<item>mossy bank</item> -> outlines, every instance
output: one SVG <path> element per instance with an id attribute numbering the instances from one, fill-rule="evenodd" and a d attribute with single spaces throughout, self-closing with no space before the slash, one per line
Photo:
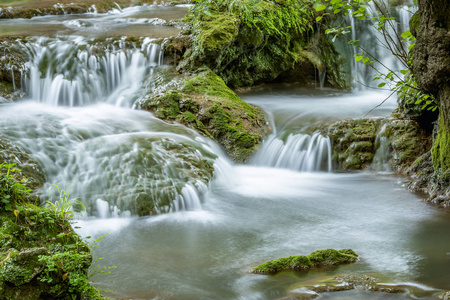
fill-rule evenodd
<path id="1" fill-rule="evenodd" d="M 0 300 L 72 299 L 103 299 L 99 292 L 90 285 L 88 271 L 92 258 L 88 245 L 75 233 L 65 215 L 58 211 L 39 206 L 40 199 L 33 195 L 31 188 L 35 188 L 42 183 L 44 176 L 34 162 L 21 151 L 16 152 L 19 147 L 2 142 L 2 149 L 0 159 Z M 12 161 L 21 161 L 20 165 L 11 164 Z M 17 168 L 23 166 L 23 170 Z"/>

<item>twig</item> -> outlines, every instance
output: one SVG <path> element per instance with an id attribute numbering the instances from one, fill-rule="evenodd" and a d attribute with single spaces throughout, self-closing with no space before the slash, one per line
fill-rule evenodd
<path id="1" fill-rule="evenodd" d="M 374 107 L 365 114 L 364 118 L 368 115 L 374 110 L 379 107 L 387 101 L 397 90 L 394 90 L 392 93 L 379 104 Z"/>

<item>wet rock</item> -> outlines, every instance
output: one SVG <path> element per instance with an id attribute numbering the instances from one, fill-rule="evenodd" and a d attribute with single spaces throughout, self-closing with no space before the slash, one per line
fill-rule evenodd
<path id="1" fill-rule="evenodd" d="M 253 269 L 252 272 L 258 274 L 275 274 L 283 270 L 302 271 L 325 266 L 337 265 L 354 262 L 357 260 L 358 256 L 353 250 L 349 249 L 336 250 L 334 249 L 326 249 L 324 250 L 319 250 L 307 255 L 292 256 L 269 261 L 258 266 Z"/>
<path id="2" fill-rule="evenodd" d="M 222 79 L 209 69 L 203 69 L 198 73 L 191 75 L 174 75 L 159 79 L 163 83 L 150 94 L 145 97 L 139 104 L 140 108 L 153 112 L 156 117 L 169 121 L 182 123 L 196 130 L 204 135 L 217 141 L 234 161 L 241 162 L 246 161 L 255 150 L 268 130 L 265 116 L 262 110 L 244 102 L 230 89 L 226 86 Z"/>
<path id="3" fill-rule="evenodd" d="M 450 300 L 450 291 L 446 292 L 440 295 L 439 298 L 439 299 L 446 300 Z"/>
<path id="4" fill-rule="evenodd" d="M 333 151 L 333 160 L 335 163 L 337 168 L 341 168 L 345 170 L 354 170 L 366 168 L 372 161 L 375 150 L 374 144 L 375 142 L 377 127 L 375 121 L 367 119 L 360 119 L 358 120 L 343 120 L 330 125 L 327 130 L 327 133 L 331 140 Z"/>
<path id="5" fill-rule="evenodd" d="M 404 119 L 386 118 L 376 120 L 368 119 L 342 120 L 327 126 L 323 131 L 330 137 L 332 145 L 333 151 L 332 155 L 335 169 L 352 170 L 367 169 L 372 166 L 376 157 L 378 163 L 383 163 L 389 166 L 389 170 L 394 170 L 402 173 L 410 166 L 415 159 L 430 149 L 431 145 L 430 137 L 420 128 L 416 121 Z"/>

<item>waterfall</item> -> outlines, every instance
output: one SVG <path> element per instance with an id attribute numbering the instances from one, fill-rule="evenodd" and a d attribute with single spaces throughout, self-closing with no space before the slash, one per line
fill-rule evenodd
<path id="1" fill-rule="evenodd" d="M 379 11 L 373 1 L 368 1 L 366 11 L 369 15 L 369 20 L 360 21 L 355 18 L 351 11 L 346 17 L 347 24 L 351 26 L 352 30 L 351 35 L 351 40 L 359 40 L 359 44 L 363 46 L 369 53 L 379 59 L 385 66 L 391 70 L 398 71 L 405 68 L 383 43 L 386 43 L 382 33 L 375 29 L 379 24 L 376 22 Z M 402 42 L 397 39 L 403 31 L 409 30 L 409 20 L 414 12 L 417 10 L 412 1 L 403 5 L 394 7 L 390 7 L 389 3 L 385 1 L 380 1 L 379 3 L 383 9 L 387 10 L 390 16 L 396 19 L 385 23 L 386 30 L 396 41 L 399 45 Z M 350 45 L 347 51 L 350 61 L 350 66 L 353 83 L 353 86 L 357 86 L 361 89 L 364 89 L 364 86 L 373 86 L 373 76 L 375 72 L 371 67 L 361 62 L 357 62 L 352 58 L 355 54 L 364 52 L 356 46 Z M 376 62 L 372 65 L 384 73 L 390 72 L 379 63 Z M 409 44 L 405 43 L 403 47 L 407 48 Z M 364 57 L 368 53 L 363 53 Z M 369 56 L 372 61 L 373 59 Z"/>
<path id="2" fill-rule="evenodd" d="M 317 132 L 312 135 L 304 134 L 290 134 L 285 141 L 276 136 L 272 136 L 266 140 L 254 158 L 253 162 L 255 165 L 276 167 L 306 172 L 325 171 L 331 172 L 331 146 L 330 139 L 321 135 Z"/>
<path id="3" fill-rule="evenodd" d="M 75 38 L 66 40 L 62 39 L 55 39 L 41 38 L 36 41 L 27 43 L 26 48 L 30 57 L 29 71 L 22 80 L 25 90 L 31 99 L 54 106 L 84 106 L 100 102 L 104 102 L 119 106 L 130 107 L 139 95 L 140 88 L 145 85 L 145 81 L 149 78 L 154 68 L 162 64 L 162 53 L 160 45 L 152 43 L 152 39 L 144 39 L 141 48 L 128 49 L 124 47 L 106 47 L 106 50 L 100 50 L 94 45 L 90 45 L 85 39 Z"/>

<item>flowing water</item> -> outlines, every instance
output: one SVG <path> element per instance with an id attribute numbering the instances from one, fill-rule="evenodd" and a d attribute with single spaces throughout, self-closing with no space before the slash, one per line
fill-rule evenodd
<path id="1" fill-rule="evenodd" d="M 48 179 L 43 194 L 50 184 L 64 185 L 70 182 L 73 196 L 79 196 L 87 203 L 88 217 L 77 221 L 80 235 L 97 237 L 109 232 L 94 251 L 104 265 L 117 266 L 111 274 L 94 276 L 93 283 L 119 297 L 138 299 L 279 299 L 292 291 L 299 291 L 303 285 L 314 285 L 326 278 L 348 273 L 372 274 L 385 282 L 410 286 L 411 293 L 389 295 L 359 290 L 322 294 L 321 299 L 435 299 L 439 289 L 449 290 L 448 273 L 450 266 L 450 216 L 424 203 L 421 198 L 407 190 L 403 179 L 390 174 L 356 173 L 335 173 L 331 168 L 329 139 L 315 131 L 323 122 L 363 116 L 386 97 L 385 93 L 364 91 L 348 93 L 331 90 L 308 90 L 285 85 L 267 87 L 242 94 L 243 99 L 262 108 L 267 112 L 273 132 L 263 143 L 251 162 L 245 165 L 236 165 L 228 160 L 217 145 L 185 127 L 160 121 L 147 112 L 132 109 L 133 105 L 152 84 L 152 78 L 161 67 L 159 47 L 149 39 L 134 49 L 112 47 L 98 54 L 83 37 L 35 38 L 23 46 L 31 58 L 23 77 L 26 94 L 24 102 L 0 105 L 0 136 L 14 140 L 30 152 L 44 167 Z M 357 263 L 329 269 L 300 273 L 284 272 L 274 276 L 255 275 L 250 273 L 251 268 L 267 260 L 293 255 L 305 254 L 324 248 L 352 248 L 362 257 Z M 133 194 L 176 186 L 170 205 L 160 206 L 159 211 L 171 213 L 139 218 L 133 215 Z M 208 186 L 179 172 L 185 158 L 172 151 L 177 143 L 190 151 L 189 155 L 214 163 L 214 178 Z M 387 116 L 396 106 L 393 99 L 372 112 L 369 117 Z M 72 18 L 81 22 L 86 16 Z"/>

